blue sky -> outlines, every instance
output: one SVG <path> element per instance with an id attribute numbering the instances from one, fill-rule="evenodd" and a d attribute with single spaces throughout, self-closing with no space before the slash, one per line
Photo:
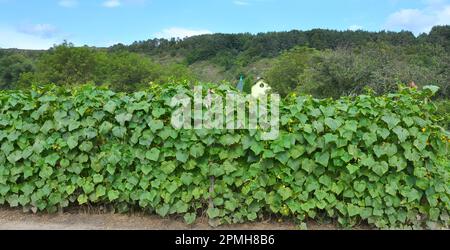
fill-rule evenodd
<path id="1" fill-rule="evenodd" d="M 387 30 L 410 30 L 417 34 L 429 31 L 433 25 L 450 24 L 450 0 L 277 0 L 0 0 L 0 47 L 7 48 L 45 49 L 64 40 L 72 42 L 77 45 L 106 46 L 121 42 L 127 44 L 137 40 L 144 40 L 156 37 L 182 37 L 207 33 L 225 33 L 283 31 L 295 29 L 304 30 L 315 28 L 323 28 L 343 30 L 352 29 L 360 29 L 372 31 Z"/>

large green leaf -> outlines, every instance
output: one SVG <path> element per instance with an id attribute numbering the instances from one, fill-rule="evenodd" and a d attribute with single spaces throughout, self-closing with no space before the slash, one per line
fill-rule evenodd
<path id="1" fill-rule="evenodd" d="M 204 155 L 204 153 L 205 147 L 201 144 L 197 144 L 193 145 L 190 149 L 190 153 L 194 158 L 198 158 Z"/>
<path id="2" fill-rule="evenodd" d="M 154 161 L 158 161 L 158 160 L 160 156 L 160 150 L 156 148 L 152 148 L 152 149 L 146 152 L 145 157 L 149 160 Z"/>

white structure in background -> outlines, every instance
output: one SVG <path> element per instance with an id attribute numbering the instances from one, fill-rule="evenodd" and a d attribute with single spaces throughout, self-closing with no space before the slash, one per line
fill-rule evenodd
<path id="1" fill-rule="evenodd" d="M 254 98 L 258 99 L 269 94 L 269 93 L 272 89 L 264 80 L 263 78 L 260 78 L 252 88 L 251 90 L 251 94 Z"/>

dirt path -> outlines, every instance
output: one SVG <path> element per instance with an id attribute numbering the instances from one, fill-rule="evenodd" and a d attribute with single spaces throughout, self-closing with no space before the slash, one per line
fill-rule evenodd
<path id="1" fill-rule="evenodd" d="M 138 214 L 130 215 L 108 214 L 69 213 L 59 214 L 47 214 L 43 213 L 35 215 L 28 213 L 24 213 L 20 210 L 0 209 L 0 230 L 95 230 L 206 230 L 215 229 L 208 225 L 206 218 L 199 218 L 196 224 L 192 226 L 186 225 L 183 220 L 171 218 L 172 219 L 163 219 L 157 216 Z M 286 222 L 279 223 L 271 222 L 260 222 L 228 226 L 222 226 L 216 229 L 231 230 L 297 230 L 298 228 L 295 224 Z M 332 225 L 313 225 L 308 225 L 308 229 L 318 230 L 325 229 L 337 229 Z"/>

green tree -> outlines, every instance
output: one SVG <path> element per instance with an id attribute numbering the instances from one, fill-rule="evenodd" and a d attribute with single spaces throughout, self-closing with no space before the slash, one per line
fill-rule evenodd
<path id="1" fill-rule="evenodd" d="M 92 48 L 86 47 L 75 47 L 71 44 L 66 42 L 57 46 L 56 46 L 49 50 L 49 52 L 42 55 L 37 64 L 37 69 L 36 80 L 41 83 L 52 83 L 60 85 L 71 85 L 84 84 L 90 82 L 98 82 L 98 78 L 102 78 L 102 72 L 99 72 L 99 61 L 101 57 Z"/>
<path id="2" fill-rule="evenodd" d="M 0 59 L 0 89 L 7 89 L 14 88 L 16 83 L 19 79 L 22 74 L 28 72 L 34 72 L 34 67 L 33 62 L 28 58 L 21 54 L 13 54 L 5 56 Z"/>
<path id="3" fill-rule="evenodd" d="M 308 69 L 317 56 L 319 52 L 311 48 L 303 47 L 297 47 L 282 54 L 275 63 L 273 67 L 266 73 L 266 78 L 268 82 L 272 87 L 277 92 L 282 95 L 286 95 L 293 91 L 300 84 L 302 80 L 302 76 Z"/>

